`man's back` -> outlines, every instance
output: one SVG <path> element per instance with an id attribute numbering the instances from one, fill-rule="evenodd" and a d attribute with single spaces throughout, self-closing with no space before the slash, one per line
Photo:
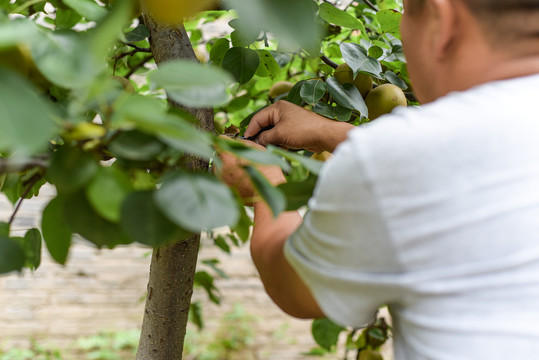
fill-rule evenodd
<path id="1" fill-rule="evenodd" d="M 334 159 L 324 169 L 303 225 L 288 241 L 286 251 L 288 260 L 307 283 L 324 313 L 342 323 L 361 326 L 379 305 L 388 303 L 394 317 L 396 359 L 534 358 L 539 352 L 539 235 L 539 116 L 536 112 L 539 75 L 491 83 L 464 92 L 451 94 L 420 109 L 402 111 L 349 133 L 349 140 L 340 146 Z"/>

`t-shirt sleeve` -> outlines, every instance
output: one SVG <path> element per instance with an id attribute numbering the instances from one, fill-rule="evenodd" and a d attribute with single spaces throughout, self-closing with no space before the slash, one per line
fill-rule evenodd
<path id="1" fill-rule="evenodd" d="M 309 202 L 309 209 L 301 226 L 288 240 L 285 246 L 285 255 L 288 261 L 310 289 L 321 308 L 328 317 L 342 325 L 363 326 L 370 321 L 380 305 L 387 303 L 397 296 L 394 279 L 401 267 L 395 256 L 382 216 L 379 212 L 373 187 L 361 165 L 361 160 L 358 155 L 357 131 L 353 130 L 350 138 L 339 146 L 333 158 L 327 161 L 322 170 L 313 196 Z"/>

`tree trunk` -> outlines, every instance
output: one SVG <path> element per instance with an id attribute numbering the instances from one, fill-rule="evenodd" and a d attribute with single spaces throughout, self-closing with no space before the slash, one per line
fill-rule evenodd
<path id="1" fill-rule="evenodd" d="M 184 241 L 154 250 L 152 256 L 146 302 L 141 334 L 136 360 L 152 360 L 156 359 L 171 360 L 181 360 L 193 288 L 193 284 L 201 236 L 197 234 Z M 151 49 L 157 64 L 170 60 L 183 58 L 197 61 L 188 36 L 183 26 L 168 26 L 158 23 L 145 12 L 144 17 L 146 25 L 150 32 L 150 41 Z M 187 109 L 188 111 L 199 119 L 199 128 L 208 131 L 213 131 L 213 109 Z M 194 171 L 207 169 L 208 163 L 195 157 L 188 157 L 187 162 L 188 167 Z M 173 106 L 181 107 L 172 102 Z"/>

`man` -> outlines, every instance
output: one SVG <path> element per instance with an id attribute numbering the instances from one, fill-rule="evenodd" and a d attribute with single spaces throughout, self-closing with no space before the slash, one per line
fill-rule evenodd
<path id="1" fill-rule="evenodd" d="M 285 147 L 335 151 L 335 156 L 324 166 L 305 219 L 291 211 L 274 218 L 264 202 L 254 202 L 255 219 L 250 252 L 269 296 L 288 314 L 302 318 L 328 317 L 341 324 L 361 327 L 371 319 L 378 306 L 387 303 L 393 318 L 396 359 L 539 359 L 539 109 L 539 2 L 535 0 L 406 0 L 402 26 L 402 37 L 410 76 L 418 99 L 424 104 L 421 109 L 400 109 L 360 129 L 329 120 L 282 101 L 256 114 L 245 134 L 251 137 L 268 124 L 275 127 L 258 135 L 258 144 L 275 144 Z M 231 157 L 225 157 L 224 178 L 247 197 L 253 194 L 249 185 L 238 181 L 243 175 Z M 261 170 L 274 185 L 285 181 L 281 171 L 270 167 Z"/>

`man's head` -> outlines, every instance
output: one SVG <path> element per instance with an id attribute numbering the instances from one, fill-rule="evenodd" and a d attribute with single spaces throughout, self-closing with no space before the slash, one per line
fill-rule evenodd
<path id="1" fill-rule="evenodd" d="M 486 81 L 523 75 L 539 71 L 535 65 L 525 71 L 513 71 L 511 66 L 503 67 L 501 63 L 513 59 L 535 58 L 536 65 L 539 60 L 539 0 L 405 0 L 405 9 L 401 28 L 405 53 L 407 57 L 410 75 L 418 97 L 422 102 L 427 102 L 454 90 L 463 90 L 469 87 Z"/>

